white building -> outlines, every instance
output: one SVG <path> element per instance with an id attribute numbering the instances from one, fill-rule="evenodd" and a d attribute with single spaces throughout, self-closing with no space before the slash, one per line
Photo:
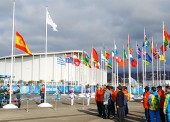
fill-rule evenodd
<path id="1" fill-rule="evenodd" d="M 90 68 L 81 63 L 80 66 L 75 66 L 74 64 L 70 63 L 66 63 L 65 65 L 61 65 L 57 63 L 57 57 L 61 57 L 65 59 L 65 55 L 67 54 L 68 55 L 73 56 L 73 53 L 76 53 L 78 58 L 80 59 L 80 55 L 82 54 L 82 51 L 76 50 L 72 50 L 74 51 L 69 51 L 57 52 L 47 53 L 47 61 L 46 63 L 45 53 L 34 53 L 32 57 L 26 54 L 14 55 L 13 70 L 14 81 L 20 81 L 18 80 L 29 81 L 39 81 L 41 80 L 49 82 L 50 81 L 59 82 L 62 80 L 68 82 L 75 83 L 76 85 L 89 84 L 94 85 L 98 83 L 101 84 L 106 84 L 107 82 L 107 71 L 102 69 L 98 69 L 94 68 L 95 67 Z M 6 56 L 4 57 L 0 57 L 0 75 L 11 75 L 11 56 Z"/>

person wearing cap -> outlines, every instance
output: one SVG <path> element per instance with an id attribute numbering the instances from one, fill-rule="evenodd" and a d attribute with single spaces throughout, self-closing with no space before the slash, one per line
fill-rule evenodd
<path id="1" fill-rule="evenodd" d="M 159 109 L 161 120 L 163 122 L 165 122 L 165 118 L 163 110 L 164 103 L 165 97 L 164 91 L 162 90 L 162 86 L 159 86 L 157 87 L 158 91 L 157 89 L 158 94 L 160 97 Z"/>
<path id="2" fill-rule="evenodd" d="M 18 108 L 20 108 L 21 104 L 21 98 L 20 89 L 20 85 L 17 85 L 17 90 L 13 93 L 16 94 L 16 97 L 18 101 Z"/>
<path id="3" fill-rule="evenodd" d="M 160 101 L 160 97 L 157 92 L 156 89 L 156 87 L 152 87 L 152 91 L 150 95 L 149 96 L 148 102 L 149 106 L 150 121 L 153 122 L 155 122 L 155 119 L 153 118 L 156 118 L 156 122 L 160 122 L 162 120 L 160 120 L 159 105 Z"/>
<path id="4" fill-rule="evenodd" d="M 90 86 L 88 84 L 86 92 L 87 105 L 87 106 L 90 105 L 90 101 L 91 95 Z"/>
<path id="5" fill-rule="evenodd" d="M 103 100 L 102 102 L 104 95 L 104 94 L 103 90 L 100 85 L 97 85 L 97 89 L 95 93 L 95 100 L 96 102 L 99 115 L 98 116 L 102 117 L 102 108 Z"/>
<path id="6" fill-rule="evenodd" d="M 119 91 L 118 91 L 116 99 L 116 106 L 117 110 L 118 120 L 120 122 L 124 122 L 124 104 L 125 96 L 123 92 L 122 91 L 122 86 L 118 86 Z"/>
<path id="7" fill-rule="evenodd" d="M 45 91 L 45 85 L 43 84 L 40 90 L 41 102 L 42 103 L 44 103 Z"/>
<path id="8" fill-rule="evenodd" d="M 128 91 L 126 86 L 124 86 L 123 85 L 122 90 L 125 96 L 126 101 L 125 99 L 125 118 L 127 115 L 129 110 L 128 109 L 128 103 L 130 100 L 130 93 Z"/>
<path id="9" fill-rule="evenodd" d="M 150 94 L 151 94 L 149 90 L 149 87 L 147 86 L 143 89 L 145 89 L 145 91 L 143 95 L 143 106 L 145 110 L 145 114 L 146 122 L 150 122 L 149 110 L 148 99 Z"/>
<path id="10" fill-rule="evenodd" d="M 74 100 L 76 96 L 74 92 L 74 88 L 72 87 L 70 91 L 70 94 L 69 94 L 71 101 L 71 106 L 75 105 L 74 104 Z"/>
<path id="11" fill-rule="evenodd" d="M 166 116 L 167 122 L 170 122 L 170 85 L 167 89 L 167 93 L 165 97 L 164 105 L 163 109 L 164 113 Z"/>

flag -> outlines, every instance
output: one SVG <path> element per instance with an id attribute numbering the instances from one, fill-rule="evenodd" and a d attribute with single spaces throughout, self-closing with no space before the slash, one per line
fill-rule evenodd
<path id="1" fill-rule="evenodd" d="M 128 59 L 127 58 L 127 54 L 125 48 L 123 51 L 124 60 Z"/>
<path id="2" fill-rule="evenodd" d="M 165 26 L 164 29 L 164 37 L 166 41 L 170 41 L 170 36 L 166 30 Z"/>
<path id="3" fill-rule="evenodd" d="M 130 53 L 131 55 L 133 51 L 133 49 L 131 47 L 131 41 L 129 37 L 128 38 L 128 42 L 127 47 Z"/>
<path id="4" fill-rule="evenodd" d="M 150 46 L 150 43 L 147 38 L 146 34 L 144 34 L 144 38 L 143 47 L 145 47 L 145 50 L 148 51 Z"/>
<path id="5" fill-rule="evenodd" d="M 132 55 L 132 54 L 129 55 L 130 59 L 130 62 L 132 67 L 136 67 L 137 65 L 137 60 L 134 59 Z"/>
<path id="6" fill-rule="evenodd" d="M 17 48 L 27 53 L 31 56 L 32 56 L 32 54 L 27 45 L 25 41 L 24 42 L 24 38 L 18 33 L 20 32 L 16 32 L 16 48 Z"/>
<path id="7" fill-rule="evenodd" d="M 66 54 L 65 61 L 67 63 L 73 63 L 73 58 L 71 56 L 67 56 Z"/>
<path id="8" fill-rule="evenodd" d="M 138 45 L 137 43 L 136 48 L 137 54 L 137 58 L 140 59 L 141 57 L 141 50 L 139 46 Z"/>
<path id="9" fill-rule="evenodd" d="M 151 55 L 152 54 L 154 54 L 155 53 L 153 41 L 152 39 L 150 46 Z"/>
<path id="10" fill-rule="evenodd" d="M 115 57 L 114 51 L 112 51 L 112 58 L 114 61 L 114 55 Z"/>
<path id="11" fill-rule="evenodd" d="M 159 50 L 159 60 L 162 61 L 166 61 L 164 56 L 161 50 Z"/>
<path id="12" fill-rule="evenodd" d="M 150 57 L 148 53 L 146 53 L 146 62 L 147 60 L 150 64 L 152 62 L 152 58 Z"/>
<path id="13" fill-rule="evenodd" d="M 163 54 L 166 50 L 167 52 L 167 47 L 164 45 L 163 44 L 160 48 L 160 49 L 162 52 Z"/>
<path id="14" fill-rule="evenodd" d="M 108 61 L 110 59 L 110 55 L 106 50 L 105 52 L 105 57 Z"/>
<path id="15" fill-rule="evenodd" d="M 97 63 L 98 61 L 98 55 L 96 50 L 94 49 L 96 48 L 92 48 L 92 58 L 93 62 Z"/>
<path id="16" fill-rule="evenodd" d="M 73 61 L 75 65 L 75 66 L 79 66 L 80 65 L 80 61 L 76 55 L 74 53 L 73 57 Z"/>
<path id="17" fill-rule="evenodd" d="M 112 59 L 110 59 L 108 63 L 105 65 L 108 67 L 111 69 L 112 69 Z"/>
<path id="18" fill-rule="evenodd" d="M 116 61 L 118 64 L 118 66 L 126 67 L 126 62 L 123 60 L 118 56 L 116 56 Z"/>
<path id="19" fill-rule="evenodd" d="M 53 29 L 53 31 L 58 31 L 57 28 L 57 26 L 53 21 L 47 9 L 46 12 L 46 24 L 50 25 Z"/>
<path id="20" fill-rule="evenodd" d="M 118 52 L 116 44 L 115 43 L 114 54 L 117 55 L 118 55 Z"/>
<path id="21" fill-rule="evenodd" d="M 153 55 L 155 59 L 159 59 L 160 58 L 159 54 L 159 50 L 156 44 L 156 47 L 154 55 Z"/>
<path id="22" fill-rule="evenodd" d="M 64 65 L 65 65 L 65 58 L 61 57 L 58 57 L 57 55 L 57 64 Z"/>
<path id="23" fill-rule="evenodd" d="M 87 66 L 87 67 L 91 68 L 90 59 L 89 55 L 84 51 L 83 50 L 81 57 L 81 62 Z"/>
<path id="24" fill-rule="evenodd" d="M 144 60 L 145 63 L 148 67 L 150 65 L 150 61 L 149 63 L 148 61 Z"/>
<path id="25" fill-rule="evenodd" d="M 95 63 L 95 68 L 100 69 L 100 63 L 98 62 L 99 63 Z"/>

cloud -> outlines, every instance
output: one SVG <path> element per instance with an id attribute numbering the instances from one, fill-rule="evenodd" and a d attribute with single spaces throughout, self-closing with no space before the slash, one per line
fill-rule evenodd
<path id="1" fill-rule="evenodd" d="M 92 46 L 96 48 L 99 53 L 104 43 L 106 50 L 112 50 L 114 46 L 114 39 L 120 53 L 122 51 L 123 44 L 126 48 L 128 33 L 132 41 L 132 47 L 135 49 L 136 40 L 141 47 L 143 40 L 143 31 L 145 26 L 147 36 L 150 40 L 153 36 L 155 42 L 160 46 L 162 42 L 162 25 L 163 21 L 169 33 L 170 31 L 170 26 L 169 5 L 170 1 L 166 0 L 162 1 L 149 0 L 151 1 L 144 0 L 140 1 L 122 0 L 119 1 L 115 0 L 61 0 L 36 0 L 32 1 L 26 0 L 16 0 L 15 23 L 15 30 L 20 32 L 23 36 L 30 48 L 32 52 L 41 52 L 45 51 L 45 8 L 47 5 L 51 16 L 53 20 L 58 26 L 58 32 L 53 32 L 51 28 L 48 25 L 48 51 L 55 52 L 55 51 L 74 50 L 78 49 L 81 50 L 85 50 L 90 53 Z M 0 50 L 0 56 L 11 55 L 12 22 L 12 10 L 13 4 L 11 0 L 5 0 L 0 2 L 0 14 L 1 18 L 0 23 L 0 43 L 2 47 Z M 20 51 L 16 51 L 15 53 L 20 53 Z M 168 61 L 166 65 L 169 65 Z M 167 55 L 170 53 L 168 51 Z"/>

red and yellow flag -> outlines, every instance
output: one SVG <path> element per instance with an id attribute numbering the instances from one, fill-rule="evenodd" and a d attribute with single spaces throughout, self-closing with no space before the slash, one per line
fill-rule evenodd
<path id="1" fill-rule="evenodd" d="M 32 54 L 24 40 L 24 39 L 17 31 L 16 33 L 16 48 L 17 48 L 27 53 L 31 56 L 32 56 Z"/>

